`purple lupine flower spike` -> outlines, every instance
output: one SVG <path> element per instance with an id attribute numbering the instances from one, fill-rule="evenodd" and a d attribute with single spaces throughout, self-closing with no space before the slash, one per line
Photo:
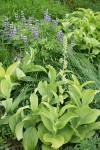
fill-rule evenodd
<path id="1" fill-rule="evenodd" d="M 38 39 L 39 38 L 38 29 L 39 28 L 34 27 L 33 35 L 35 39 Z"/>
<path id="2" fill-rule="evenodd" d="M 20 38 L 24 43 L 27 47 L 28 44 L 28 40 L 27 36 L 24 36 L 21 34 Z"/>
<path id="3" fill-rule="evenodd" d="M 21 19 L 22 23 L 25 23 L 26 19 L 23 11 L 21 13 Z"/>
<path id="4" fill-rule="evenodd" d="M 59 41 L 63 41 L 63 33 L 61 29 L 57 34 L 57 38 Z"/>
<path id="5" fill-rule="evenodd" d="M 18 14 L 15 13 L 15 21 L 18 21 Z"/>
<path id="6" fill-rule="evenodd" d="M 51 16 L 52 15 L 48 14 L 48 8 L 44 13 L 44 21 L 47 22 L 51 22 Z"/>

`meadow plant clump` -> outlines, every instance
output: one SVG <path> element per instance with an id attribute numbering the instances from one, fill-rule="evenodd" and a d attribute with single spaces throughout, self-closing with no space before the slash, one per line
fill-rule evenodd
<path id="1" fill-rule="evenodd" d="M 26 50 L 26 52 L 29 46 L 30 46 L 35 49 L 35 54 L 37 59 L 37 55 L 39 57 L 41 57 L 37 60 L 40 60 L 39 64 L 40 62 L 41 64 L 43 59 L 44 61 L 48 60 L 52 59 L 52 60 L 56 58 L 59 59 L 60 55 L 64 54 L 63 53 L 63 46 L 62 42 L 63 38 L 63 34 L 61 30 L 60 31 L 60 26 L 58 26 L 58 22 L 59 20 L 57 17 L 56 20 L 52 19 L 51 15 L 48 12 L 48 8 L 44 13 L 44 18 L 41 20 L 36 20 L 32 17 L 29 17 L 27 20 L 23 11 L 22 11 L 20 16 L 17 16 L 19 15 L 15 13 L 14 19 L 15 18 L 14 22 L 10 23 L 8 17 L 5 17 L 5 19 L 3 23 L 3 26 L 0 33 L 1 35 L 1 41 L 5 44 L 7 45 L 8 49 L 12 47 L 12 49 L 16 49 L 13 51 L 9 50 L 12 54 L 17 55 L 19 50 L 19 53 Z M 42 60 L 41 59 L 42 57 Z"/>

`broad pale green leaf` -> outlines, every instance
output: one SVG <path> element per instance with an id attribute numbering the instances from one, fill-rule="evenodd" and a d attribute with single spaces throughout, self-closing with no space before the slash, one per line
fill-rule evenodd
<path id="1" fill-rule="evenodd" d="M 23 146 L 25 150 L 35 150 L 36 144 L 37 146 L 38 138 L 38 134 L 36 128 L 32 127 L 29 127 L 29 129 L 28 127 L 24 133 L 23 138 Z"/>
<path id="2" fill-rule="evenodd" d="M 38 98 L 36 94 L 34 93 L 32 93 L 30 97 L 31 108 L 34 113 L 37 109 L 38 105 Z"/>
<path id="3" fill-rule="evenodd" d="M 33 82 L 37 80 L 35 79 L 30 76 L 25 76 L 20 79 L 22 81 L 29 82 Z"/>
<path id="4" fill-rule="evenodd" d="M 20 62 L 18 62 L 20 61 L 16 62 L 9 66 L 7 70 L 6 71 L 6 75 L 11 75 L 15 69 L 17 66 L 18 68 L 18 66 Z"/>
<path id="5" fill-rule="evenodd" d="M 71 119 L 74 118 L 78 117 L 79 116 L 73 113 L 67 113 L 65 114 L 59 118 L 59 119 L 56 123 L 56 125 L 57 129 L 61 129 L 64 128 Z"/>
<path id="6" fill-rule="evenodd" d="M 59 112 L 59 117 L 63 115 L 63 113 L 67 110 L 65 109 L 74 108 L 78 108 L 74 105 L 69 104 L 64 106 L 63 106 Z"/>
<path id="7" fill-rule="evenodd" d="M 100 130 L 100 120 L 99 122 L 95 122 L 88 125 L 88 128 L 91 130 Z"/>
<path id="8" fill-rule="evenodd" d="M 81 106 L 81 102 L 79 97 L 73 93 L 69 91 L 68 92 L 70 95 L 72 103 L 77 105 L 78 107 Z"/>
<path id="9" fill-rule="evenodd" d="M 38 85 L 38 90 L 39 92 L 42 96 L 47 95 L 47 81 L 43 81 L 45 82 L 40 81 Z"/>
<path id="10" fill-rule="evenodd" d="M 28 123 L 27 127 L 30 127 L 31 124 L 33 126 L 35 123 L 36 119 L 34 115 L 27 115 L 22 121 L 17 124 L 16 123 L 15 133 L 18 140 L 21 140 L 23 137 L 23 126 L 24 128 L 27 123 Z M 33 121 L 34 121 L 34 122 L 33 123 Z"/>
<path id="11" fill-rule="evenodd" d="M 12 104 L 12 100 L 14 99 L 11 98 L 9 98 L 5 100 L 6 102 L 6 110 L 7 112 L 11 111 Z"/>
<path id="12" fill-rule="evenodd" d="M 89 43 L 90 47 L 95 47 L 99 45 L 100 44 L 99 41 L 94 38 L 86 37 L 84 37 L 84 39 L 87 45 L 88 45 Z"/>
<path id="13" fill-rule="evenodd" d="M 68 125 L 65 126 L 65 127 L 60 130 L 57 131 L 57 135 L 60 135 L 64 137 L 64 144 L 69 142 L 69 141 L 73 135 L 74 134 L 74 130 Z"/>
<path id="14" fill-rule="evenodd" d="M 9 121 L 9 117 L 11 116 L 6 116 L 6 117 L 2 119 L 1 117 L 0 120 L 0 126 L 7 125 L 8 125 Z"/>
<path id="15" fill-rule="evenodd" d="M 15 114 L 13 115 L 9 118 L 9 125 L 11 130 L 15 135 L 15 128 L 18 123 L 18 119 L 17 119 Z"/>
<path id="16" fill-rule="evenodd" d="M 43 135 L 47 133 L 49 133 L 51 132 L 47 130 L 43 124 L 44 123 L 40 123 L 38 127 L 38 136 L 42 143 L 49 145 L 50 145 L 50 142 L 45 142 L 43 138 Z"/>
<path id="17" fill-rule="evenodd" d="M 49 111 L 51 115 L 53 120 L 51 121 L 55 121 L 58 117 L 58 112 L 57 107 L 54 107 L 50 105 L 50 104 L 46 102 L 42 102 L 42 104 L 44 104 L 48 109 L 49 107 Z"/>
<path id="18" fill-rule="evenodd" d="M 22 139 L 23 137 L 23 128 L 24 122 L 22 121 L 20 122 L 16 125 L 15 132 L 16 136 L 18 141 Z"/>
<path id="19" fill-rule="evenodd" d="M 100 110 L 96 109 L 92 109 L 88 106 L 84 105 L 86 106 L 83 106 L 79 108 L 75 109 L 75 113 L 80 117 L 75 119 L 77 119 L 77 121 L 78 125 L 87 124 L 95 122 L 97 118 L 100 114 Z"/>
<path id="20" fill-rule="evenodd" d="M 27 108 L 31 109 L 30 108 L 27 104 L 27 106 L 22 107 L 18 109 L 15 115 L 16 115 L 16 119 L 24 109 L 29 109 Z"/>
<path id="21" fill-rule="evenodd" d="M 100 53 L 100 49 L 98 48 L 93 48 L 92 52 L 94 55 L 98 55 Z"/>
<path id="22" fill-rule="evenodd" d="M 1 91 L 3 95 L 4 96 L 8 98 L 10 98 L 10 94 L 12 89 L 12 83 L 8 81 L 5 79 L 4 78 L 1 82 Z"/>
<path id="23" fill-rule="evenodd" d="M 57 149 L 63 145 L 64 143 L 64 137 L 59 135 L 55 135 L 48 133 L 46 133 L 46 135 L 45 133 L 43 137 L 44 141 L 49 142 L 53 145 L 50 146 L 55 149 Z"/>
<path id="24" fill-rule="evenodd" d="M 78 86 L 80 86 L 80 84 L 76 76 L 74 75 L 72 75 L 72 77 L 74 81 L 74 83 Z"/>
<path id="25" fill-rule="evenodd" d="M 81 86 L 77 86 L 76 84 L 72 84 L 72 92 L 74 92 L 74 94 L 80 97 L 81 97 L 82 93 L 81 91 L 81 89 L 82 91 Z"/>
<path id="26" fill-rule="evenodd" d="M 83 105 L 87 105 L 91 103 L 93 100 L 95 95 L 100 92 L 100 90 L 96 90 L 89 89 L 85 90 L 84 90 L 82 94 L 82 103 Z"/>
<path id="27" fill-rule="evenodd" d="M 26 76 L 22 70 L 18 68 L 16 68 L 16 74 L 19 81 L 21 78 Z"/>
<path id="28" fill-rule="evenodd" d="M 42 145 L 42 150 L 56 150 L 54 149 L 50 146 L 43 144 Z"/>
<path id="29" fill-rule="evenodd" d="M 52 98 L 53 94 L 52 90 L 53 91 L 56 92 L 56 85 L 51 83 L 52 84 L 48 84 L 47 81 L 42 82 L 41 80 L 38 85 L 38 89 L 39 93 L 43 96 L 47 96 L 46 95 L 50 98 Z"/>
<path id="30" fill-rule="evenodd" d="M 21 90 L 20 93 L 17 98 L 14 99 L 12 106 L 12 111 L 16 109 L 20 103 L 21 102 L 26 99 L 29 98 L 28 93 L 27 95 L 28 90 L 27 87 L 26 88 Z"/>
<path id="31" fill-rule="evenodd" d="M 52 66 L 48 65 L 47 67 L 49 70 L 48 76 L 50 80 L 50 82 L 54 82 L 56 79 L 56 71 Z"/>
<path id="32" fill-rule="evenodd" d="M 46 69 L 43 67 L 39 65 L 34 65 L 33 69 L 31 70 L 36 71 L 42 71 L 47 73 Z"/>
<path id="33" fill-rule="evenodd" d="M 48 118 L 44 116 L 41 116 L 41 119 L 44 125 L 47 129 L 53 133 L 54 132 L 53 127 L 53 122 Z"/>
<path id="34" fill-rule="evenodd" d="M 93 81 L 88 81 L 84 82 L 81 86 L 81 88 L 82 88 L 88 84 L 93 83 L 95 82 Z"/>
<path id="35" fill-rule="evenodd" d="M 4 77 L 5 73 L 5 71 L 3 67 L 1 65 L 0 68 L 0 77 Z"/>
<path id="36" fill-rule="evenodd" d="M 86 126 L 82 125 L 84 126 L 80 126 L 77 128 L 77 132 L 75 133 L 74 131 L 74 134 L 71 139 L 70 142 L 73 143 L 78 143 L 87 138 L 88 138 L 92 137 L 95 133 L 95 131 L 93 130 L 91 130 L 87 127 L 89 126 Z"/>

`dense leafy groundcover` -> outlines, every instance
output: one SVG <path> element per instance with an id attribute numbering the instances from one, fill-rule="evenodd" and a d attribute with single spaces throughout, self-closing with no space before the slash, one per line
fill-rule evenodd
<path id="1" fill-rule="evenodd" d="M 100 125 L 100 70 L 100 35 L 99 33 L 100 27 L 98 19 L 100 18 L 100 12 L 96 13 L 89 9 L 80 8 L 72 13 L 65 12 L 66 7 L 60 4 L 60 2 L 51 0 L 45 1 L 41 4 L 41 0 L 33 1 L 21 1 L 17 0 L 16 3 L 13 1 L 2 1 L 1 17 L 0 28 L 0 72 L 0 149 L 12 148 L 13 150 L 17 149 L 34 150 L 32 149 L 40 150 L 52 150 L 57 149 L 62 150 L 73 149 L 77 150 L 86 149 L 100 149 L 100 139 L 99 135 Z M 11 9 L 8 8 L 12 5 Z M 72 1 L 68 2 L 72 4 Z M 60 11 L 57 11 L 59 7 Z"/>

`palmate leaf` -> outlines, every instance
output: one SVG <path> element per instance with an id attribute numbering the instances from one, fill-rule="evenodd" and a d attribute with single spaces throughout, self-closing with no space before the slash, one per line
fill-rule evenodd
<path id="1" fill-rule="evenodd" d="M 50 146 L 55 149 L 57 149 L 63 145 L 64 143 L 64 137 L 60 135 L 55 135 L 48 133 L 44 134 L 43 137 L 44 141 L 49 142 L 53 145 Z"/>
<path id="2" fill-rule="evenodd" d="M 35 150 L 36 144 L 37 146 L 38 138 L 38 134 L 36 128 L 32 127 L 29 127 L 29 129 L 28 127 L 24 133 L 23 138 L 23 146 L 25 150 Z"/>

